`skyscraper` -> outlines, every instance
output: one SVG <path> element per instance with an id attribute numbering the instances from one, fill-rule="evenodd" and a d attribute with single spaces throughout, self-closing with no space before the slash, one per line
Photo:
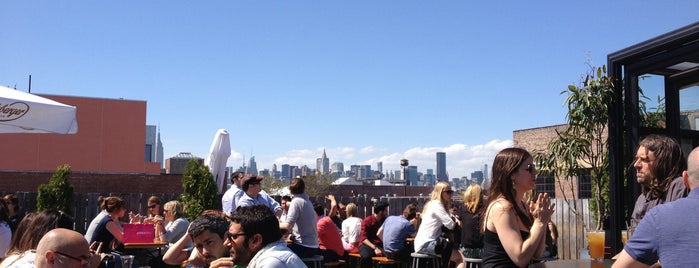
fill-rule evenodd
<path id="1" fill-rule="evenodd" d="M 437 152 L 436 155 L 436 177 L 438 181 L 448 181 L 448 176 L 446 170 L 446 153 L 444 152 Z"/>
<path id="2" fill-rule="evenodd" d="M 335 173 L 344 173 L 344 166 L 342 162 L 334 162 L 332 165 L 332 172 Z"/>
<path id="3" fill-rule="evenodd" d="M 330 173 L 330 169 L 329 160 L 326 155 L 325 148 L 323 151 L 323 154 L 321 158 L 317 158 L 316 163 L 316 170 L 321 174 L 326 174 Z"/>
<path id="4" fill-rule="evenodd" d="M 145 149 L 145 162 L 159 162 L 161 170 L 163 168 L 164 160 L 163 146 L 160 137 L 160 133 L 158 128 L 154 125 L 146 125 L 146 135 L 145 142 L 146 140 Z"/>
<path id="5" fill-rule="evenodd" d="M 247 173 L 255 175 L 258 175 L 257 165 L 256 164 L 255 158 L 256 157 L 252 156 L 249 161 Z"/>

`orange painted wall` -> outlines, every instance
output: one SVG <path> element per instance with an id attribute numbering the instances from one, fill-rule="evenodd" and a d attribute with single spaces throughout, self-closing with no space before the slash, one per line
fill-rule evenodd
<path id="1" fill-rule="evenodd" d="M 160 174 L 159 164 L 145 162 L 146 101 L 91 98 L 37 94 L 60 102 L 77 107 L 78 133 L 70 135 L 50 134 L 0 134 L 1 151 L 4 157 L 0 157 L 0 170 L 55 171 L 56 167 L 63 164 L 69 164 L 72 171 Z"/>

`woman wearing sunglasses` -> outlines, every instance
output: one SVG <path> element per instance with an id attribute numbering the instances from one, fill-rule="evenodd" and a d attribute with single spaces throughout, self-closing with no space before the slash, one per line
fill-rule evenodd
<path id="1" fill-rule="evenodd" d="M 147 202 L 147 206 L 148 216 L 142 221 L 145 223 L 157 224 L 157 223 L 161 222 L 166 225 L 167 221 L 163 222 L 164 221 L 162 201 L 158 196 L 151 196 Z"/>
<path id="2" fill-rule="evenodd" d="M 415 252 L 419 253 L 432 255 L 441 254 L 442 263 L 442 267 L 448 267 L 450 259 L 457 264 L 461 263 L 462 259 L 454 247 L 453 242 L 448 240 L 442 236 L 442 226 L 452 231 L 456 226 L 461 224 L 458 219 L 452 219 L 447 209 L 450 205 L 454 191 L 448 183 L 443 181 L 436 184 L 430 196 L 430 201 L 425 204 L 421 215 L 422 221 L 418 229 L 414 242 L 414 246 Z"/>
<path id="3" fill-rule="evenodd" d="M 507 148 L 497 153 L 492 166 L 492 181 L 489 189 L 490 193 L 486 205 L 487 209 L 483 226 L 484 230 L 484 243 L 482 267 L 525 267 L 534 261 L 536 257 L 541 255 L 545 245 L 546 227 L 554 210 L 554 206 L 550 202 L 550 197 L 546 194 L 538 194 L 535 201 L 531 201 L 527 207 L 524 194 L 534 189 L 536 181 L 536 171 L 531 154 L 523 148 Z"/>

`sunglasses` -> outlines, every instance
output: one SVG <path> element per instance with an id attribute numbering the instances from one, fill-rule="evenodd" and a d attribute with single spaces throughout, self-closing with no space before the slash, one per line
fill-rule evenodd
<path id="1" fill-rule="evenodd" d="M 147 207 L 150 209 L 152 209 L 158 206 L 157 204 L 154 204 Z"/>
<path id="2" fill-rule="evenodd" d="M 454 191 L 452 190 L 445 190 L 447 191 L 442 191 L 449 194 L 453 194 Z"/>
<path id="3" fill-rule="evenodd" d="M 80 262 L 81 265 L 89 265 L 90 259 L 89 261 L 89 257 L 75 257 L 59 251 L 54 251 L 55 253 L 66 257 L 73 260 Z"/>
<path id="4" fill-rule="evenodd" d="M 244 236 L 247 234 L 243 232 L 232 234 L 228 232 L 226 234 L 227 239 L 229 239 L 231 241 L 235 240 L 240 236 Z"/>
<path id="5" fill-rule="evenodd" d="M 536 168 L 535 164 L 527 164 L 527 166 L 525 170 L 527 170 L 529 173 L 534 174 L 535 174 L 536 170 Z"/>

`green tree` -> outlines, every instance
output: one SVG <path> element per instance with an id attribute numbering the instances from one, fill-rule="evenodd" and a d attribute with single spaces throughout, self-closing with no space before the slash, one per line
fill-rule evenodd
<path id="1" fill-rule="evenodd" d="M 309 175 L 304 177 L 304 181 L 306 186 L 304 192 L 310 196 L 316 197 L 325 196 L 331 193 L 331 185 L 334 180 L 329 174 L 324 174 L 322 175 Z"/>
<path id="2" fill-rule="evenodd" d="M 182 180 L 183 193 L 180 199 L 184 207 L 185 215 L 190 221 L 198 217 L 203 210 L 220 209 L 221 206 L 216 183 L 214 181 L 213 176 L 208 167 L 199 163 L 199 162 L 193 159 L 187 163 Z"/>
<path id="3" fill-rule="evenodd" d="M 41 211 L 49 209 L 58 209 L 69 215 L 73 215 L 73 195 L 74 189 L 72 185 L 70 184 L 69 179 L 71 172 L 70 166 L 67 164 L 57 167 L 57 170 L 52 175 L 48 183 L 39 185 L 38 189 L 37 204 L 37 210 Z"/>
<path id="4" fill-rule="evenodd" d="M 606 66 L 596 68 L 590 65 L 590 70 L 585 76 L 581 86 L 571 85 L 560 94 L 568 94 L 565 103 L 568 107 L 567 120 L 568 125 L 566 129 L 557 132 L 557 138 L 551 141 L 545 151 L 535 152 L 536 161 L 544 172 L 549 172 L 554 175 L 559 185 L 571 185 L 574 180 L 583 176 L 590 176 L 592 183 L 592 193 L 591 208 L 597 221 L 595 229 L 602 229 L 603 220 L 608 212 L 608 183 L 609 179 L 608 168 L 607 124 L 609 119 L 608 112 L 613 99 L 613 80 L 607 76 Z M 576 199 L 575 192 L 569 198 L 563 190 L 565 201 Z M 575 214 L 579 214 L 578 208 L 573 205 L 571 209 Z"/>
<path id="5" fill-rule="evenodd" d="M 323 175 L 308 175 L 303 177 L 305 184 L 305 193 L 312 197 L 325 196 L 331 193 L 332 189 L 332 185 L 331 185 L 334 180 L 328 173 Z M 288 188 L 289 184 L 288 183 L 284 183 L 271 177 L 272 176 L 267 176 L 262 182 L 263 188 L 269 193 L 273 195 L 280 191 L 284 188 Z"/>

